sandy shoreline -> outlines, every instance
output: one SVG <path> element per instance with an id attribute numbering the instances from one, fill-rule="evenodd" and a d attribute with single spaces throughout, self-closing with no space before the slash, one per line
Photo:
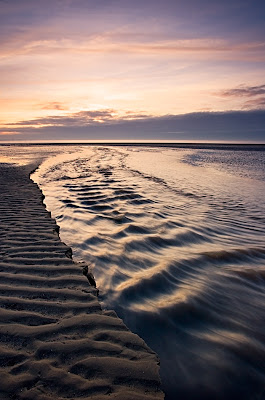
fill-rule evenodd
<path id="1" fill-rule="evenodd" d="M 158 359 L 155 353 L 136 335 L 130 332 L 113 311 L 102 311 L 97 298 L 97 290 L 91 285 L 82 273 L 82 266 L 74 263 L 70 257 L 72 251 L 58 238 L 58 228 L 55 222 L 42 204 L 42 195 L 37 185 L 29 179 L 29 173 L 36 165 L 18 166 L 1 164 L 0 169 L 0 313 L 1 318 L 0 331 L 0 365 L 1 381 L 0 394 L 1 399 L 76 399 L 81 398 L 102 399 L 109 398 L 125 400 L 150 399 L 164 399 L 164 394 L 159 390 L 160 385 Z"/>

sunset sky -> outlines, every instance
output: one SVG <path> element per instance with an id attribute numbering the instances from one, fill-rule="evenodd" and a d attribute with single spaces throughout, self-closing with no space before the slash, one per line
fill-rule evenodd
<path id="1" fill-rule="evenodd" d="M 265 0 L 182 0 L 130 0 L 0 0 L 0 140 L 103 139 L 169 139 L 242 140 L 265 141 Z"/>

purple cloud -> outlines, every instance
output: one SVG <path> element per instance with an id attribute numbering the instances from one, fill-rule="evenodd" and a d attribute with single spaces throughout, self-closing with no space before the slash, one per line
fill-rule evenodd
<path id="1" fill-rule="evenodd" d="M 244 108 L 247 109 L 265 109 L 265 97 L 260 97 L 253 99 L 249 100 L 244 103 Z"/>
<path id="2" fill-rule="evenodd" d="M 236 88 L 229 89 L 224 91 L 218 92 L 218 96 L 219 95 L 223 97 L 250 97 L 265 94 L 265 84 L 257 86 L 246 86 L 242 85 Z"/>
<path id="3" fill-rule="evenodd" d="M 14 123 L 8 125 L 37 127 L 44 126 L 87 126 L 92 124 L 96 124 L 95 125 L 104 123 L 106 124 L 115 123 L 119 123 L 124 121 L 137 120 L 141 119 L 150 118 L 150 115 L 136 113 L 132 111 L 127 111 L 123 117 L 118 117 L 118 113 L 117 110 L 111 109 L 107 109 L 103 110 L 88 110 L 82 111 L 75 113 L 71 113 L 63 116 L 61 115 L 42 117 L 37 118 L 29 120 L 25 120 Z M 49 103 L 44 105 L 43 109 L 52 109 L 65 110 L 61 104 L 62 103 Z"/>
<path id="4" fill-rule="evenodd" d="M 254 141 L 265 142 L 265 110 L 236 111 L 224 112 L 204 112 L 179 115 L 166 115 L 159 117 L 146 117 L 131 119 L 122 118 L 116 119 L 112 116 L 111 110 L 88 111 L 72 114 L 68 116 L 58 116 L 38 119 L 22 122 L 18 125 L 7 128 L 2 128 L 3 132 L 1 136 L 1 140 L 12 140 L 12 131 L 15 131 L 14 140 L 18 140 L 18 135 L 20 140 L 95 140 L 162 140 L 207 140 L 210 142 L 213 140 L 250 140 Z M 101 123 L 95 119 L 101 117 Z"/>

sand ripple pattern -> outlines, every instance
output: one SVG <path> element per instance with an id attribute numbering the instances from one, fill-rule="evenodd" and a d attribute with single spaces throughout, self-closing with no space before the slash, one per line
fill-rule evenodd
<path id="1" fill-rule="evenodd" d="M 89 284 L 82 272 L 82 265 L 74 264 L 71 258 L 71 250 L 58 238 L 58 227 L 42 204 L 42 196 L 36 184 L 29 180 L 28 175 L 33 166 L 21 167 L 1 166 L 0 185 L 0 331 L 0 398 L 11 400 L 88 399 L 161 399 L 165 396 L 159 390 L 158 360 L 156 354 L 136 335 L 130 332 L 113 311 L 102 311 L 97 296 L 97 290 Z"/>

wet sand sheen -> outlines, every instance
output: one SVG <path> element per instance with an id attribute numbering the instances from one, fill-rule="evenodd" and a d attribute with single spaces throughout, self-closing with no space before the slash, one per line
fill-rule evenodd
<path id="1" fill-rule="evenodd" d="M 71 258 L 71 250 L 58 238 L 58 227 L 42 204 L 42 195 L 37 186 L 29 178 L 29 173 L 36 165 L 18 166 L 7 166 L 3 164 L 0 171 L 0 244 L 0 314 L 1 318 L 0 331 L 0 343 L 1 399 L 34 399 L 43 400 L 47 399 L 84 398 L 98 399 L 109 398 L 126 400 L 149 399 L 163 399 L 165 395 L 158 389 L 160 385 L 158 359 L 156 355 L 138 335 L 132 334 L 113 311 L 102 311 L 97 298 L 97 290 L 91 285 L 82 273 L 82 265 L 75 264 Z"/>

